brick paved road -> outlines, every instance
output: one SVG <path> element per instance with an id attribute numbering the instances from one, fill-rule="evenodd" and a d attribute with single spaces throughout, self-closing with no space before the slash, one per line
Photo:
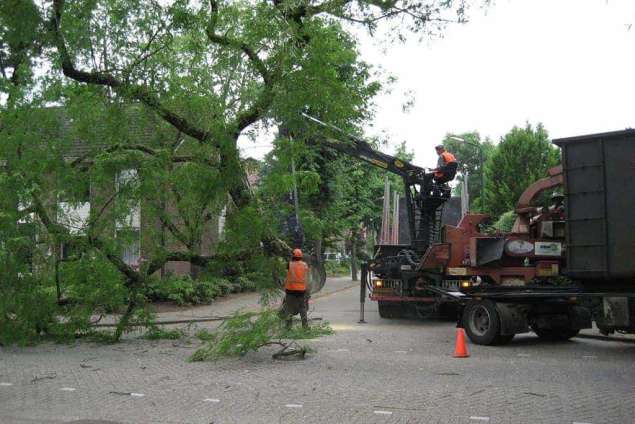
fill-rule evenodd
<path id="1" fill-rule="evenodd" d="M 336 291 L 351 283 L 339 279 L 329 283 L 332 294 L 316 299 L 313 314 L 329 319 L 337 334 L 310 343 L 318 352 L 304 362 L 273 362 L 268 351 L 251 354 L 240 360 L 227 360 L 216 363 L 187 363 L 186 359 L 196 346 L 170 341 L 151 342 L 132 338 L 112 347 L 80 342 L 74 346 L 48 345 L 26 348 L 3 349 L 0 354 L 0 423 L 233 423 L 631 423 L 635 423 L 635 343 L 579 338 L 567 343 L 545 343 L 530 335 L 520 337 L 506 347 L 470 346 L 472 355 L 469 359 L 452 359 L 454 327 L 452 323 L 436 321 L 383 320 L 378 317 L 374 305 L 368 305 L 367 325 L 358 325 L 358 294 L 356 289 Z M 250 306 L 243 296 L 234 301 L 241 307 Z M 214 314 L 213 305 L 205 313 Z"/>

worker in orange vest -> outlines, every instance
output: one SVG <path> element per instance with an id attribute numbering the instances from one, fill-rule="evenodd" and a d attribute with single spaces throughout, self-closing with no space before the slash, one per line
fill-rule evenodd
<path id="1" fill-rule="evenodd" d="M 439 184 L 442 184 L 453 180 L 457 172 L 458 164 L 454 155 L 450 152 L 446 151 L 443 145 L 439 145 L 435 147 L 438 156 L 439 156 L 438 160 L 437 167 L 434 171 L 434 181 Z"/>
<path id="2" fill-rule="evenodd" d="M 292 317 L 297 314 L 300 314 L 303 328 L 308 328 L 308 320 L 307 316 L 308 300 L 307 296 L 309 292 L 307 288 L 309 273 L 309 267 L 303 260 L 303 252 L 299 249 L 294 249 L 292 253 L 292 259 L 288 266 L 288 270 L 284 285 L 286 295 L 282 309 L 281 314 L 286 320 L 287 329 L 292 327 Z"/>

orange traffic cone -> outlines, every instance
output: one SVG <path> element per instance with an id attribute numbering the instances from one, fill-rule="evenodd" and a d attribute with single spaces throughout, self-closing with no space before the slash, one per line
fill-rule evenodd
<path id="1" fill-rule="evenodd" d="M 452 355 L 456 358 L 465 358 L 470 357 L 465 338 L 465 330 L 462 328 L 457 328 L 456 333 L 456 341 L 454 355 Z"/>

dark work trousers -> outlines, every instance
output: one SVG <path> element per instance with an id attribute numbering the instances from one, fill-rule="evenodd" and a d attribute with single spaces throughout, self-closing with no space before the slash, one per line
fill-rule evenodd
<path id="1" fill-rule="evenodd" d="M 307 305 L 308 307 L 308 293 L 306 292 L 287 291 L 280 314 L 282 318 L 286 319 L 286 324 L 287 328 L 291 328 L 292 324 L 292 317 L 297 314 L 300 314 L 303 328 L 308 328 Z"/>

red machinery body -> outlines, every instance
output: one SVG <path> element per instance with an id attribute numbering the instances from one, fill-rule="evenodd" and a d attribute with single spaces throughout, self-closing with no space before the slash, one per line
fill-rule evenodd
<path id="1" fill-rule="evenodd" d="M 399 292 L 400 281 L 375 280 L 371 300 L 393 302 L 439 302 L 437 298 L 422 288 L 430 284 L 430 275 L 440 276 L 436 281 L 444 288 L 468 287 L 483 282 L 504 286 L 523 286 L 533 281 L 547 280 L 559 276 L 565 264 L 565 233 L 564 210 L 562 199 L 556 195 L 549 207 L 540 207 L 533 204 L 542 192 L 561 185 L 563 181 L 562 170 L 561 166 L 549 169 L 549 176 L 529 186 L 521 196 L 515 208 L 517 217 L 511 233 L 485 234 L 481 232 L 481 225 L 488 216 L 483 214 L 466 214 L 457 226 L 444 225 L 441 242 L 430 246 L 415 269 L 418 274 L 417 286 L 423 289 L 409 293 Z"/>
<path id="2" fill-rule="evenodd" d="M 476 284 L 475 277 L 503 286 L 520 286 L 538 279 L 546 279 L 559 275 L 565 260 L 564 242 L 565 238 L 564 210 L 561 196 L 556 196 L 549 207 L 540 207 L 533 204 L 540 194 L 547 190 L 561 185 L 563 181 L 562 166 L 549 169 L 549 176 L 534 183 L 523 192 L 515 208 L 517 217 L 511 233 L 488 235 L 480 233 L 480 225 L 488 216 L 480 214 L 466 214 L 457 227 L 445 226 L 443 236 L 443 243 L 431 246 L 419 265 L 420 270 L 443 269 L 446 279 L 469 280 Z"/>

